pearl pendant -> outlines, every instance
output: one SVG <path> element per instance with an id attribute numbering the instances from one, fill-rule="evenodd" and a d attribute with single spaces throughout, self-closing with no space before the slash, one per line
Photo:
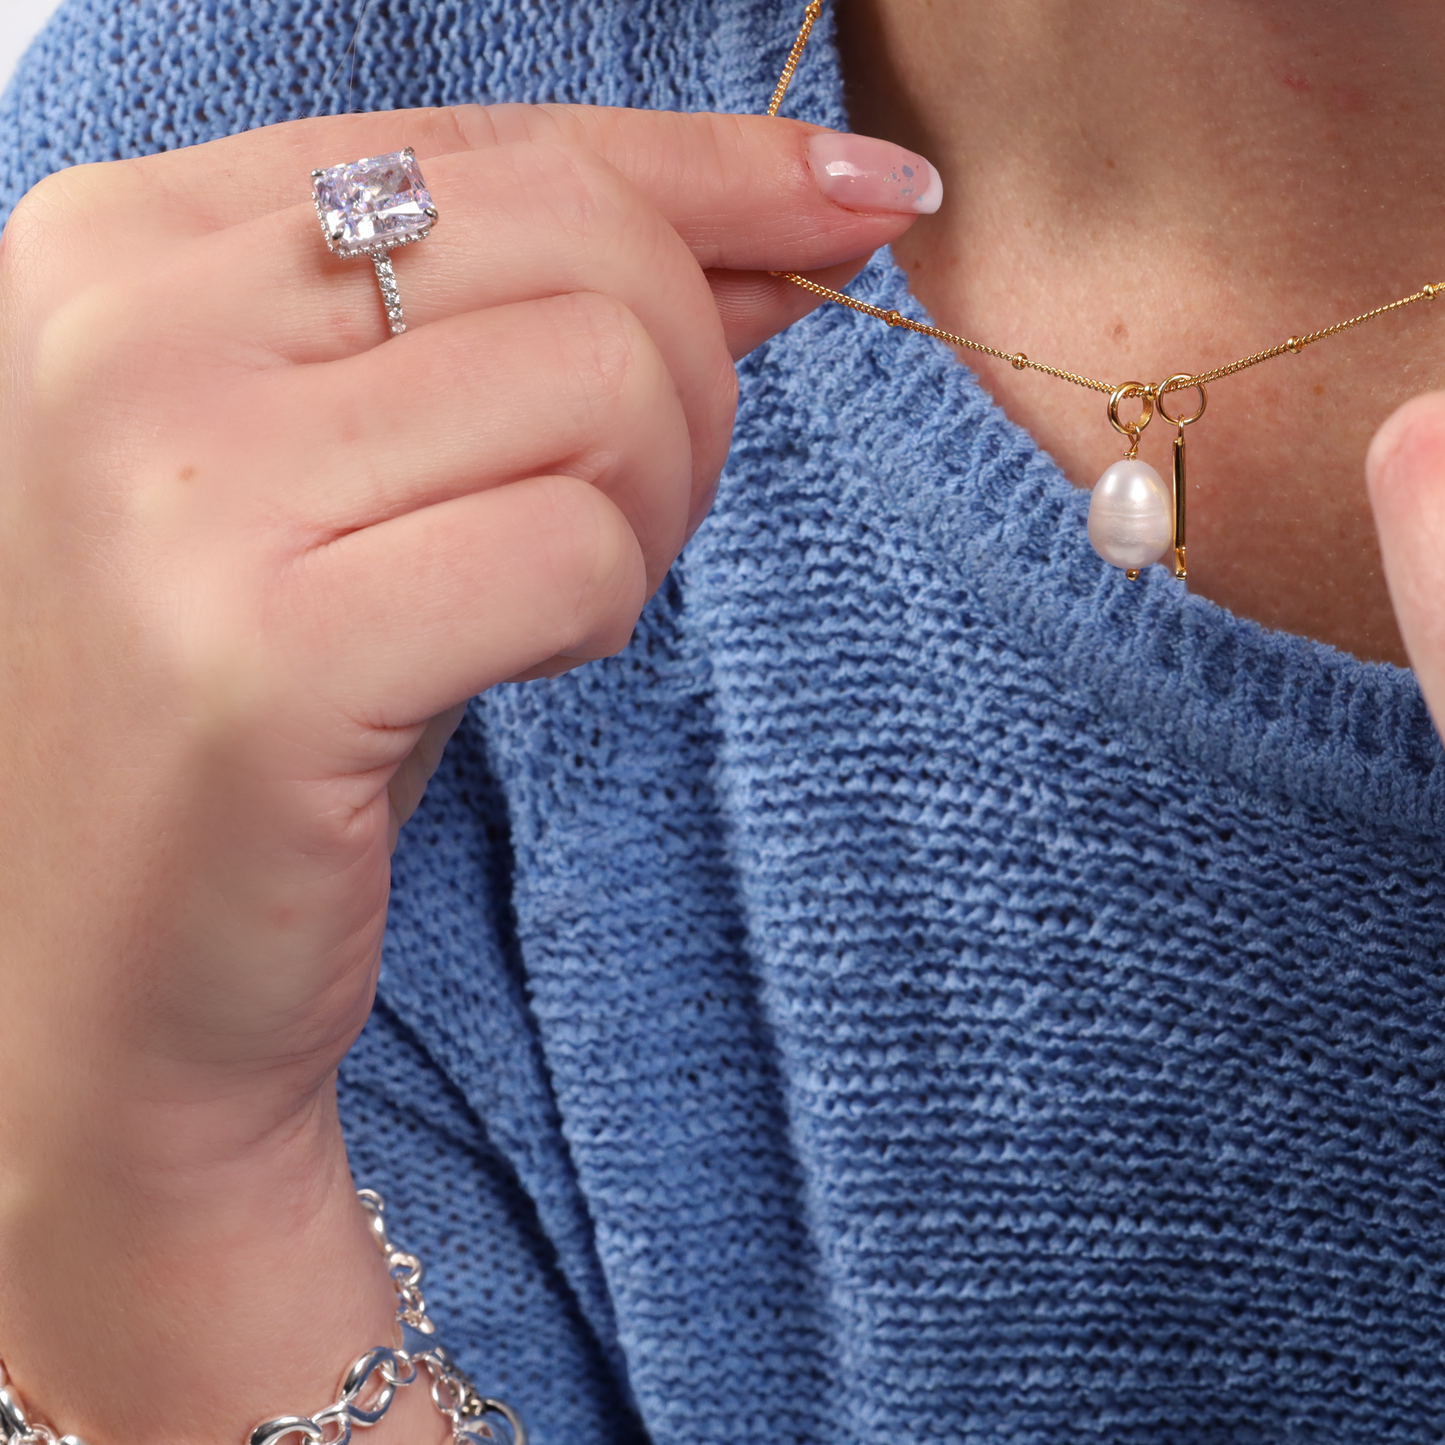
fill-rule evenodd
<path id="1" fill-rule="evenodd" d="M 1133 573 L 1157 561 L 1173 543 L 1173 499 L 1167 486 L 1155 468 L 1140 460 L 1123 459 L 1114 463 L 1103 474 L 1092 490 L 1087 529 L 1090 542 L 1105 562 Z"/>

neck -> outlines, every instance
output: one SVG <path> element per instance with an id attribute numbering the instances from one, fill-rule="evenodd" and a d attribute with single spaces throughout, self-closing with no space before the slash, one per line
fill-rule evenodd
<path id="1" fill-rule="evenodd" d="M 1370 6 L 1297 0 L 1116 0 L 1103 24 L 1098 7 L 1073 0 L 845 0 L 839 23 L 855 126 L 908 144 L 936 161 L 949 187 L 944 207 L 894 248 L 921 300 L 948 329 L 1072 370 L 1123 382 L 1205 370 L 1445 279 L 1439 220 L 1445 184 L 1437 137 L 1445 133 L 1445 8 L 1418 0 L 1379 0 Z M 1445 377 L 1445 303 L 1426 303 L 1212 386 L 1208 417 L 1190 431 L 1190 586 L 1239 613 L 1376 658 L 1403 661 L 1365 495 L 1362 460 L 1371 434 L 1397 404 Z M 1088 486 L 1122 450 L 1098 394 L 970 356 L 999 402 L 1043 443 L 1076 484 Z M 1164 470 L 1169 428 L 1157 422 L 1140 453 Z"/>

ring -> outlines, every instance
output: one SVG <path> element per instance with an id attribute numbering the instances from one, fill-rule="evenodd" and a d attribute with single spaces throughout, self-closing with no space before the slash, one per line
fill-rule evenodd
<path id="1" fill-rule="evenodd" d="M 1160 415 L 1168 424 L 1182 427 L 1193 423 L 1201 418 L 1207 406 L 1207 392 L 1203 385 L 1194 381 L 1192 375 L 1180 373 L 1171 376 L 1157 386 L 1155 390 L 1156 407 Z M 1177 382 L 1188 382 L 1198 391 L 1200 399 L 1199 408 L 1189 416 L 1181 415 L 1177 417 L 1169 413 L 1164 403 L 1164 397 L 1169 387 L 1173 386 Z M 1188 390 L 1187 386 L 1180 390 Z"/>
<path id="2" fill-rule="evenodd" d="M 346 259 L 365 256 L 373 260 L 392 335 L 398 335 L 407 330 L 390 251 L 426 238 L 439 218 L 411 147 L 401 151 L 312 172 L 314 202 L 331 253 Z"/>
<path id="3" fill-rule="evenodd" d="M 1139 382 L 1128 382 L 1115 389 L 1111 395 L 1108 410 L 1109 419 L 1115 429 L 1130 439 L 1131 443 L 1136 443 L 1139 435 L 1152 419 L 1155 411 L 1154 395 L 1149 387 Z M 1144 407 L 1137 422 L 1132 423 L 1120 421 L 1118 410 L 1121 402 L 1132 397 L 1140 398 Z"/>

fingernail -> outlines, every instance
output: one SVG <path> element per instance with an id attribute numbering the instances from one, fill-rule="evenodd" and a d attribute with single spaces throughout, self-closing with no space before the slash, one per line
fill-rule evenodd
<path id="1" fill-rule="evenodd" d="M 874 138 L 835 132 L 816 133 L 808 143 L 808 159 L 816 184 L 825 196 L 849 210 L 931 214 L 939 209 L 943 196 L 943 184 L 935 168 L 924 158 L 891 143 Z"/>

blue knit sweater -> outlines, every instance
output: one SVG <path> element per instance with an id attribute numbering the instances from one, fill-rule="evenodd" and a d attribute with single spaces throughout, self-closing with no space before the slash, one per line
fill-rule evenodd
<path id="1" fill-rule="evenodd" d="M 909 1442 L 1029 1445 L 1340 1445 L 1445 1439 L 1445 1171 L 1441 753 L 1412 677 L 1236 620 L 1153 569 L 1135 586 L 1097 562 L 1084 537 L 1086 500 L 941 348 L 833 308 L 799 325 L 746 362 L 738 436 L 716 508 L 620 656 L 557 681 L 500 689 L 475 704 L 397 855 L 392 919 L 376 1016 L 343 1069 L 343 1106 L 358 1176 L 390 1197 L 399 1234 L 425 1256 L 445 1335 L 482 1385 L 522 1408 L 540 1445 Z M 504 99 L 759 110 L 798 19 L 792 0 L 378 0 L 366 10 L 354 70 L 342 60 L 361 0 L 68 0 L 0 107 L 0 208 L 51 168 L 176 146 L 313 111 Z M 790 99 L 791 112 L 843 124 L 837 61 L 825 28 Z M 871 300 L 916 311 L 900 274 L 880 256 L 857 285 Z"/>

